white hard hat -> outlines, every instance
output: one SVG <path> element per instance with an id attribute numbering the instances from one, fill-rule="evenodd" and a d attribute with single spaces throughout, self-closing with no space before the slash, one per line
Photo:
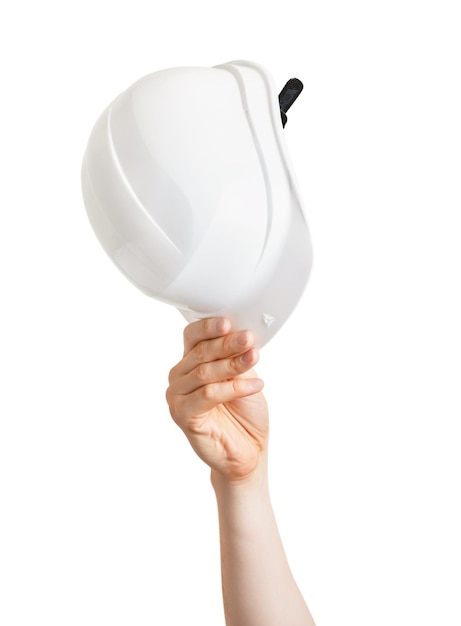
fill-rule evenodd
<path id="1" fill-rule="evenodd" d="M 299 80 L 291 79 L 278 98 L 270 73 L 258 64 L 245 61 L 233 61 L 213 68 L 183 67 L 158 71 L 142 78 L 117 97 L 102 114 L 91 133 L 82 166 L 82 182 L 84 202 L 92 226 L 101 244 L 118 268 L 140 289 L 148 295 L 177 307 L 188 321 L 206 317 L 223 316 L 230 318 L 235 329 L 252 329 L 259 347 L 263 346 L 285 322 L 295 307 L 306 285 L 312 262 L 311 242 L 300 196 L 283 134 L 287 110 L 303 87 Z"/>

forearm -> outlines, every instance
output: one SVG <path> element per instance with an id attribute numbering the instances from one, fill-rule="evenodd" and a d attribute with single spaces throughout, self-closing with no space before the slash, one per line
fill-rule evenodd
<path id="1" fill-rule="evenodd" d="M 212 472 L 212 483 L 216 494 L 219 517 L 222 578 L 224 607 L 227 626 L 313 626 L 314 622 L 292 575 L 286 557 L 275 519 L 270 499 L 267 476 L 267 467 L 262 466 L 252 478 L 244 484 L 231 484 Z"/>

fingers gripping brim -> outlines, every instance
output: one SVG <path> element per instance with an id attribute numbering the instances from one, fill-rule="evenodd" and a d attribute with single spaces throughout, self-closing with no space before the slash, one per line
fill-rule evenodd
<path id="1" fill-rule="evenodd" d="M 264 384 L 262 380 L 257 378 L 233 378 L 235 379 L 206 384 L 186 396 L 181 396 L 178 404 L 184 406 L 177 406 L 177 415 L 180 416 L 180 422 L 186 422 L 191 419 L 205 416 L 206 414 L 219 404 L 222 404 L 258 393 L 263 389 Z"/>

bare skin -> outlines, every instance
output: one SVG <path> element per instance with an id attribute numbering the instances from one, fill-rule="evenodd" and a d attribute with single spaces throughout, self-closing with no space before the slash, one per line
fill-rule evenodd
<path id="1" fill-rule="evenodd" d="M 269 425 L 267 405 L 262 393 L 263 383 L 252 369 L 259 357 L 251 331 L 231 332 L 231 322 L 223 318 L 213 318 L 192 323 L 184 330 L 184 356 L 171 371 L 166 396 L 173 419 L 184 432 L 196 454 L 211 467 L 211 481 L 216 495 L 219 519 L 223 597 L 226 626 L 315 626 L 309 610 L 292 576 L 278 531 L 269 495 L 267 468 L 267 456 Z"/>

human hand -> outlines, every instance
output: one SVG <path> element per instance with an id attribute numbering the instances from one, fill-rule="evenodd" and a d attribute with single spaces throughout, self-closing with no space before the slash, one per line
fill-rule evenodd
<path id="1" fill-rule="evenodd" d="M 254 345 L 254 339 L 250 331 L 231 332 L 231 322 L 224 318 L 210 318 L 189 324 L 184 330 L 184 354 L 182 359 L 170 372 L 166 397 L 172 417 L 184 432 L 197 455 L 221 476 L 231 482 L 243 482 L 254 473 L 266 451 L 269 427 L 267 406 L 261 391 L 263 383 L 251 368 L 258 360 L 258 352 Z"/>

